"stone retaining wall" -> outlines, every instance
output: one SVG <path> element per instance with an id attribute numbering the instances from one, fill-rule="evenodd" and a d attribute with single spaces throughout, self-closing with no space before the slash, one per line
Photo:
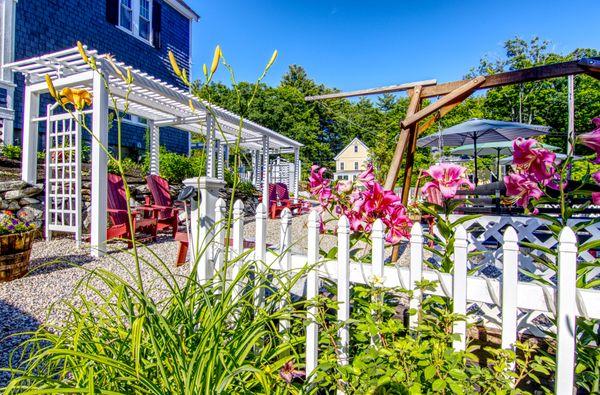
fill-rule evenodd
<path id="1" fill-rule="evenodd" d="M 0 182 L 0 210 L 8 210 L 13 212 L 20 218 L 26 221 L 35 223 L 40 227 L 43 221 L 44 213 L 43 203 L 44 197 L 42 184 L 31 185 L 23 181 L 6 181 Z"/>

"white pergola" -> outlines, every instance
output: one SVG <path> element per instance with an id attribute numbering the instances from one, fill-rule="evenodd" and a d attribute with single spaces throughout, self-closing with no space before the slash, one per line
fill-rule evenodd
<path id="1" fill-rule="evenodd" d="M 159 153 L 159 136 L 161 127 L 172 127 L 206 136 L 207 177 L 224 178 L 224 146 L 233 144 L 240 137 L 240 146 L 252 153 L 256 184 L 261 186 L 264 196 L 268 195 L 270 154 L 294 153 L 294 185 L 290 186 L 297 197 L 300 171 L 299 166 L 299 150 L 302 144 L 260 125 L 244 119 L 229 111 L 196 98 L 188 92 L 121 63 L 115 61 L 116 68 L 125 75 L 129 69 L 134 79 L 128 99 L 128 113 L 147 119 L 147 126 L 150 131 L 150 174 L 158 174 L 160 162 Z M 109 94 L 117 99 L 118 110 L 123 110 L 128 85 L 113 67 L 106 61 L 107 55 L 99 55 L 95 50 L 87 50 L 88 54 L 96 58 L 99 71 L 94 71 L 83 61 L 77 47 L 7 64 L 3 68 L 22 73 L 26 81 L 24 104 L 22 179 L 29 183 L 37 183 L 38 126 L 40 122 L 46 122 L 48 118 L 39 116 L 40 95 L 48 92 L 45 76 L 50 75 L 57 90 L 67 87 L 87 89 L 93 94 L 93 101 L 91 111 L 92 138 L 91 191 L 91 237 L 92 253 L 97 256 L 105 253 L 107 190 L 107 157 L 101 146 L 108 147 Z M 103 77 L 109 81 L 107 90 Z"/>

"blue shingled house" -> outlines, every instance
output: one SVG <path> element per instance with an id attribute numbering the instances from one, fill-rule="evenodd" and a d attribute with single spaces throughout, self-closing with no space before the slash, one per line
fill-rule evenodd
<path id="1" fill-rule="evenodd" d="M 111 53 L 120 61 L 173 85 L 183 87 L 180 82 L 170 69 L 168 57 L 168 50 L 174 51 L 180 65 L 189 71 L 191 64 L 191 50 L 192 24 L 200 17 L 182 0 L 0 0 L 0 65 L 72 47 L 79 41 L 102 53 Z M 0 70 L 0 143 L 20 145 L 22 131 L 24 80 L 21 75 L 13 75 L 9 70 Z M 145 148 L 145 119 L 131 115 L 124 126 L 122 144 L 132 155 Z M 173 151 L 187 153 L 189 149 L 189 133 L 172 128 L 164 128 L 160 135 L 160 144 Z M 116 145 L 116 133 L 109 133 L 109 145 Z M 44 137 L 40 136 L 39 148 L 44 146 Z M 44 112 L 46 103 L 42 102 L 41 116 Z"/>

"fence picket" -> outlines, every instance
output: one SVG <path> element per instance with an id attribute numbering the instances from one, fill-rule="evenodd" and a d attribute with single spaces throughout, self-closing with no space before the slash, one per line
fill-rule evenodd
<path id="1" fill-rule="evenodd" d="M 454 257 L 453 288 L 452 296 L 453 300 L 453 314 L 466 315 L 466 297 L 467 291 L 466 287 L 467 281 L 467 250 L 468 246 L 466 229 L 460 224 L 455 232 Z M 459 320 L 454 322 L 453 327 L 453 333 L 461 337 L 453 341 L 453 348 L 458 351 L 466 349 L 466 320 Z"/>
<path id="2" fill-rule="evenodd" d="M 279 248 L 280 258 L 280 263 L 284 272 L 284 274 L 280 277 L 283 279 L 289 279 L 291 267 L 291 255 L 290 251 L 292 238 L 291 230 L 291 212 L 288 207 L 281 211 L 280 230 L 280 244 Z M 279 322 L 280 331 L 287 331 L 290 327 L 290 323 L 289 319 L 281 319 Z M 280 309 L 285 310 L 289 310 L 289 293 L 286 298 L 282 298 L 281 302 Z M 290 284 L 282 284 L 283 287 L 288 287 Z"/>
<path id="3" fill-rule="evenodd" d="M 514 346 L 517 338 L 517 301 L 519 250 L 517 233 L 513 227 L 509 227 L 504 231 L 503 242 L 503 259 L 502 282 L 501 292 L 502 298 L 501 304 L 502 312 L 502 340 L 501 345 L 503 349 L 509 349 L 514 350 Z"/>
<path id="4" fill-rule="evenodd" d="M 350 317 L 350 284 L 349 280 L 350 272 L 349 245 L 349 222 L 346 216 L 342 215 L 338 222 L 338 257 L 337 268 L 338 272 L 337 293 L 338 308 L 337 317 L 341 325 L 338 331 L 339 345 L 340 350 L 339 357 L 339 363 L 342 365 L 347 365 L 349 361 L 349 339 L 350 341 L 349 327 L 347 323 Z"/>
<path id="5" fill-rule="evenodd" d="M 560 395 L 573 394 L 575 359 L 576 325 L 576 297 L 577 243 L 576 236 L 570 227 L 564 227 L 559 236 L 558 254 L 557 313 L 556 319 L 557 327 L 556 377 L 555 384 L 555 394 Z"/>
<path id="6" fill-rule="evenodd" d="M 421 290 L 417 287 L 416 283 L 422 281 L 423 249 L 423 233 L 421 224 L 417 221 L 411 229 L 410 246 L 409 283 L 409 290 L 413 290 L 413 294 L 409 302 L 409 309 L 415 312 L 409 316 L 409 326 L 412 330 L 417 328 L 419 317 L 419 311 L 422 297 Z"/>
<path id="7" fill-rule="evenodd" d="M 235 279 L 238 275 L 240 267 L 243 263 L 241 259 L 237 259 L 243 254 L 243 230 L 244 210 L 244 206 L 242 200 L 237 200 L 234 204 L 232 215 L 233 215 L 232 237 L 232 249 L 234 260 L 233 266 L 231 268 L 231 278 Z M 236 287 L 234 297 L 240 294 L 242 290 L 242 285 L 241 281 L 237 281 L 235 287 Z"/>
<path id="8" fill-rule="evenodd" d="M 255 241 L 254 256 L 256 271 L 257 269 L 256 279 L 261 279 L 266 263 L 266 231 L 267 209 L 263 203 L 257 205 L 255 217 L 256 222 L 255 233 Z M 263 286 L 259 285 L 255 293 L 255 303 L 258 309 L 263 308 L 265 295 Z"/>
<path id="9" fill-rule="evenodd" d="M 382 287 L 384 282 L 384 274 L 385 242 L 384 238 L 385 227 L 381 219 L 377 219 L 373 225 L 371 234 L 372 244 L 372 282 L 375 287 Z M 378 339 L 374 336 L 370 339 L 372 344 L 377 344 Z M 379 298 L 381 302 L 383 298 Z"/>
<path id="10" fill-rule="evenodd" d="M 215 204 L 215 225 L 216 229 L 215 234 L 215 239 L 213 245 L 213 249 L 214 271 L 219 272 L 222 270 L 224 259 L 225 234 L 226 220 L 226 203 L 223 198 L 219 198 Z M 209 277 L 215 274 L 214 273 L 208 273 Z"/>
<path id="11" fill-rule="evenodd" d="M 308 323 L 306 331 L 306 376 L 310 378 L 312 373 L 316 367 L 318 362 L 318 333 L 319 329 L 316 320 L 318 312 L 318 307 L 314 302 L 319 290 L 319 280 L 317 264 L 319 257 L 319 213 L 314 209 L 309 213 L 308 224 L 308 248 L 307 263 L 310 268 L 307 274 L 306 287 L 307 298 L 309 305 L 307 313 Z"/>

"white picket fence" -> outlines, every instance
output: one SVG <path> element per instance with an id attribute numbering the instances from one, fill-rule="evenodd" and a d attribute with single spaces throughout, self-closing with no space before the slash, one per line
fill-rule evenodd
<path id="1" fill-rule="evenodd" d="M 266 249 L 267 211 L 262 203 L 256 209 L 255 247 L 248 257 L 275 270 L 290 271 L 311 268 L 306 274 L 306 299 L 311 300 L 318 295 L 321 277 L 337 282 L 338 319 L 341 324 L 338 335 L 341 348 L 339 364 L 349 364 L 350 328 L 345 324 L 350 318 L 350 284 L 378 285 L 387 288 L 401 288 L 414 291 L 409 308 L 418 310 L 423 297 L 415 284 L 422 280 L 438 281 L 437 289 L 424 293 L 452 298 L 454 313 L 465 315 L 469 303 L 483 303 L 498 306 L 501 310 L 501 348 L 513 349 L 519 330 L 518 311 L 539 311 L 556 317 L 557 361 L 555 393 L 572 395 L 573 391 L 576 337 L 576 317 L 600 320 L 600 291 L 576 288 L 577 238 L 569 226 L 562 230 L 558 246 L 559 254 L 557 287 L 546 286 L 517 281 L 520 257 L 517 232 L 510 226 L 503 233 L 502 275 L 499 280 L 467 275 L 469 240 L 466 230 L 461 225 L 455 233 L 454 274 L 442 273 L 424 268 L 423 229 L 419 223 L 415 223 L 411 231 L 410 246 L 410 262 L 408 267 L 384 265 L 384 251 L 385 227 L 379 219 L 372 228 L 372 260 L 370 264 L 351 262 L 350 257 L 350 231 L 348 219 L 341 217 L 337 225 L 337 239 L 338 255 L 336 260 L 323 260 L 319 255 L 320 236 L 318 214 L 314 209 L 309 216 L 307 234 L 307 255 L 292 253 L 291 212 L 284 210 L 280 223 L 280 243 L 273 249 Z M 306 328 L 306 372 L 308 376 L 316 368 L 319 354 L 318 343 L 319 327 L 313 318 L 317 315 L 316 307 L 308 307 L 309 323 Z M 239 200 L 234 204 L 232 234 L 232 254 L 244 254 L 243 240 L 244 228 L 243 203 Z M 209 250 L 216 268 L 221 266 L 225 233 L 222 228 L 216 231 Z M 464 350 L 466 346 L 466 321 L 457 321 L 452 330 L 460 336 L 452 345 L 457 350 Z M 225 201 L 218 199 L 214 216 L 217 221 L 225 217 Z M 408 320 L 414 329 L 418 318 L 413 314 Z M 198 268 L 209 276 L 212 268 Z M 283 322 L 283 328 L 290 324 Z"/>

